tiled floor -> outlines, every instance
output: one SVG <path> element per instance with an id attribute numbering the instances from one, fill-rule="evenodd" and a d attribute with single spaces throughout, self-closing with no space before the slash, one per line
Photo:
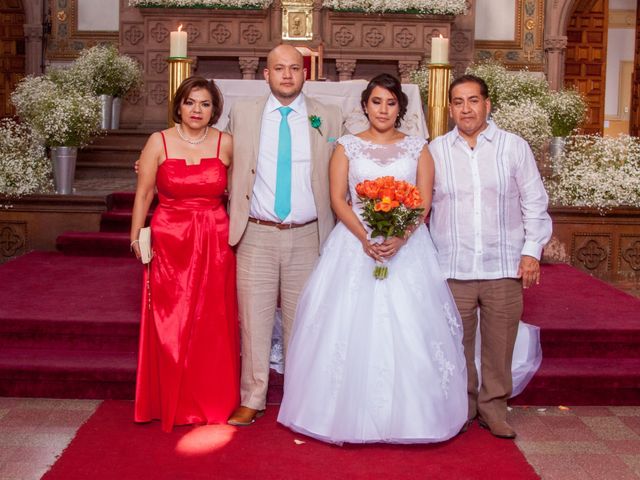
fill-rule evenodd
<path id="1" fill-rule="evenodd" d="M 60 400 L 44 399 L 0 398 L 0 480 L 38 480 L 51 466 L 73 438 L 77 430 L 90 416 L 101 402 L 93 400 Z"/>
<path id="2" fill-rule="evenodd" d="M 517 444 L 543 480 L 640 480 L 640 407 L 514 407 L 509 414 L 509 420 L 518 432 Z M 0 480 L 37 480 L 48 470 L 71 440 L 77 430 L 95 410 L 101 402 L 89 400 L 20 399 L 0 397 Z"/>
<path id="3" fill-rule="evenodd" d="M 576 479 L 613 480 L 640 479 L 640 407 L 525 407 L 513 408 L 510 414 L 510 422 L 518 433 L 517 445 L 543 480 L 572 480 Z"/>

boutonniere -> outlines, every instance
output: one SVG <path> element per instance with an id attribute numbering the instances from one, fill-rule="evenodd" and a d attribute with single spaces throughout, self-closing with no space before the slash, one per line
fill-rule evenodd
<path id="1" fill-rule="evenodd" d="M 315 115 L 309 115 L 309 119 L 311 126 L 319 132 L 321 136 L 323 136 L 322 132 L 320 128 L 322 124 L 322 121 L 320 117 Z"/>

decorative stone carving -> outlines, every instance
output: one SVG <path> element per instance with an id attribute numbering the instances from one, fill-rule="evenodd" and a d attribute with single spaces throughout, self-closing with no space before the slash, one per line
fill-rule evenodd
<path id="1" fill-rule="evenodd" d="M 243 75 L 243 79 L 247 79 L 251 80 L 255 79 L 257 70 L 259 63 L 259 57 L 240 57 L 239 62 L 240 68 Z"/>
<path id="2" fill-rule="evenodd" d="M 29 41 L 41 40 L 43 36 L 43 26 L 40 24 L 23 24 L 24 34 L 25 38 Z"/>
<path id="3" fill-rule="evenodd" d="M 636 237 L 638 239 L 631 243 L 626 246 L 621 246 L 621 257 L 628 265 L 631 269 L 637 272 L 640 272 L 640 238 Z"/>
<path id="4" fill-rule="evenodd" d="M 189 23 L 184 29 L 187 33 L 187 38 L 189 43 L 191 43 L 195 40 L 200 36 L 200 32 L 198 28 L 199 27 L 197 27 L 191 23 Z"/>
<path id="5" fill-rule="evenodd" d="M 470 38 L 462 31 L 459 31 L 454 33 L 451 39 L 451 44 L 454 50 L 458 52 L 465 51 L 469 46 L 471 42 Z"/>
<path id="6" fill-rule="evenodd" d="M 339 80 L 342 81 L 351 80 L 356 67 L 356 59 L 337 59 L 336 62 L 336 70 L 339 76 Z"/>
<path id="7" fill-rule="evenodd" d="M 144 37 L 144 31 L 134 24 L 124 31 L 124 37 L 127 42 L 131 45 L 137 45 Z"/>
<path id="8" fill-rule="evenodd" d="M 0 257 L 8 258 L 13 257 L 25 250 L 26 244 L 26 222 L 15 222 L 7 223 L 4 222 L 0 224 Z"/>
<path id="9" fill-rule="evenodd" d="M 157 43 L 161 43 L 169 36 L 170 32 L 164 24 L 157 22 L 154 27 L 151 28 L 150 33 L 151 36 Z"/>
<path id="10" fill-rule="evenodd" d="M 161 53 L 157 53 L 151 58 L 150 63 L 152 69 L 155 73 L 160 74 L 164 73 L 168 69 L 168 64 L 166 59 L 166 55 L 162 55 Z"/>
<path id="11" fill-rule="evenodd" d="M 596 240 L 592 238 L 586 242 L 583 246 L 577 249 L 575 253 L 575 258 L 585 267 L 590 270 L 594 270 L 600 266 L 600 264 L 608 258 L 608 250 Z"/>
<path id="12" fill-rule="evenodd" d="M 366 44 L 374 48 L 384 42 L 385 37 L 382 31 L 375 27 L 373 27 L 366 32 L 364 36 L 364 40 Z"/>
<path id="13" fill-rule="evenodd" d="M 419 66 L 419 61 L 398 61 L 398 70 L 400 75 L 400 79 L 402 83 L 409 83 L 410 79 L 410 75 L 412 71 L 416 70 Z"/>
<path id="14" fill-rule="evenodd" d="M 429 51 L 430 51 L 432 43 L 432 38 L 434 37 L 438 37 L 441 35 L 446 38 L 446 32 L 441 32 L 439 29 L 435 28 L 437 29 L 433 29 L 430 31 L 425 31 L 424 41 L 425 49 Z"/>
<path id="15" fill-rule="evenodd" d="M 242 32 L 242 38 L 246 40 L 250 44 L 254 44 L 262 38 L 262 33 L 254 24 L 249 24 Z"/>
<path id="16" fill-rule="evenodd" d="M 550 37 L 545 39 L 544 44 L 544 48 L 546 52 L 560 52 L 566 50 L 567 44 L 567 36 L 560 36 L 558 37 Z"/>
<path id="17" fill-rule="evenodd" d="M 125 99 L 129 104 L 133 105 L 137 105 L 143 97 L 143 92 L 139 89 L 134 89 L 129 92 L 125 97 Z"/>
<path id="18" fill-rule="evenodd" d="M 168 98 L 168 94 L 167 87 L 163 84 L 157 83 L 152 87 L 148 90 L 149 97 L 156 105 L 160 105 L 165 104 Z"/>
<path id="19" fill-rule="evenodd" d="M 339 46 L 345 47 L 349 45 L 353 41 L 355 37 L 353 33 L 350 29 L 345 26 L 342 26 L 335 32 L 334 37 L 335 41 Z"/>
<path id="20" fill-rule="evenodd" d="M 397 32 L 395 33 L 394 38 L 396 43 L 403 48 L 407 48 L 411 46 L 415 41 L 416 37 L 414 33 L 410 29 L 406 28 L 402 28 Z"/>
<path id="21" fill-rule="evenodd" d="M 223 24 L 219 22 L 210 32 L 210 38 L 214 40 L 219 44 L 225 43 L 231 36 L 231 31 Z"/>

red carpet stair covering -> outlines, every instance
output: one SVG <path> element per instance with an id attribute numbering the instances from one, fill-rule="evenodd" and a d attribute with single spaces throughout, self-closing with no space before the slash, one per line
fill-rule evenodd
<path id="1" fill-rule="evenodd" d="M 109 197 L 99 233 L 66 233 L 58 239 L 59 249 L 65 253 L 33 252 L 0 266 L 0 396 L 128 399 L 133 398 L 141 289 L 142 266 L 130 256 L 128 234 L 133 193 L 117 193 Z M 640 405 L 640 300 L 624 293 L 567 265 L 543 265 L 542 284 L 525 292 L 525 321 L 540 326 L 544 359 L 540 370 L 526 390 L 511 402 L 515 404 L 550 405 Z M 273 373 L 269 394 L 269 403 L 279 403 L 282 393 L 282 376 Z"/>

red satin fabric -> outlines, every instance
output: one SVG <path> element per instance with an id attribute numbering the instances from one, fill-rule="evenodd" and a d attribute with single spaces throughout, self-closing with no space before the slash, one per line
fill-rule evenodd
<path id="1" fill-rule="evenodd" d="M 174 425 L 224 423 L 239 403 L 239 338 L 237 312 L 235 257 L 228 244 L 229 220 L 222 201 L 227 181 L 226 167 L 218 158 L 204 158 L 199 165 L 187 165 L 183 159 L 168 158 L 158 167 L 157 180 L 159 203 L 151 222 L 154 255 L 149 273 L 151 299 L 149 308 L 146 268 L 136 389 L 135 420 L 140 423 L 160 418 L 163 431 L 170 431 Z"/>

